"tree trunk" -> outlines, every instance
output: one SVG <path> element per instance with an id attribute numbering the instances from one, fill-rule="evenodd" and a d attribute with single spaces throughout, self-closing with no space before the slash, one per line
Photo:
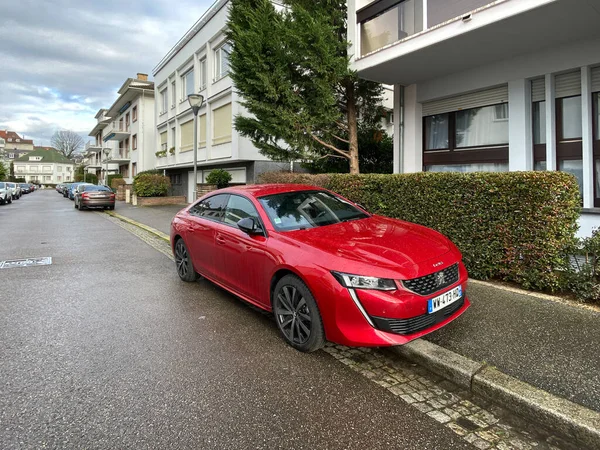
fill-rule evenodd
<path id="1" fill-rule="evenodd" d="M 350 174 L 356 175 L 360 173 L 359 167 L 358 148 L 358 133 L 357 112 L 354 88 L 354 83 L 348 79 L 346 89 L 347 113 L 347 117 L 349 133 L 349 138 Z"/>

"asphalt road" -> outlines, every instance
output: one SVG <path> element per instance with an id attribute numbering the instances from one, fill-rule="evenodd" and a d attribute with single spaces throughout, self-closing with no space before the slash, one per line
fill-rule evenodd
<path id="1" fill-rule="evenodd" d="M 73 203 L 52 191 L 39 191 L 0 208 L 0 260 L 47 256 L 54 258 L 51 266 L 0 269 L 0 445 L 3 449 L 24 448 L 179 448 L 226 449 L 272 448 L 351 449 L 444 449 L 469 448 L 467 444 L 445 427 L 323 352 L 304 355 L 283 344 L 270 317 L 255 311 L 207 282 L 186 284 L 179 281 L 171 260 L 99 214 L 74 210 Z"/>

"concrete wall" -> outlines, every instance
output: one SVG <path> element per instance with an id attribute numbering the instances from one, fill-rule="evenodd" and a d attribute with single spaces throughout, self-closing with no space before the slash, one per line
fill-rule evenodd
<path id="1" fill-rule="evenodd" d="M 494 2 L 488 0 L 427 0 L 427 24 L 429 28 L 439 24 L 468 12 Z"/>

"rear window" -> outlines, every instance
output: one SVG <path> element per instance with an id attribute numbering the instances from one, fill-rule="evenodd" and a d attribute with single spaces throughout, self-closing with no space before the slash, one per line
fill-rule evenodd
<path id="1" fill-rule="evenodd" d="M 90 185 L 88 186 L 84 186 L 81 188 L 85 191 L 109 191 L 113 192 L 111 190 L 103 186 Z"/>

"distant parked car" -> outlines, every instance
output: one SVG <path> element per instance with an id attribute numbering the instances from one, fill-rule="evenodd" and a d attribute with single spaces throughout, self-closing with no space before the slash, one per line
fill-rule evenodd
<path id="1" fill-rule="evenodd" d="M 68 197 L 70 200 L 74 200 L 75 190 L 78 186 L 83 185 L 94 185 L 90 183 L 76 182 L 70 185 L 68 189 Z"/>
<path id="2" fill-rule="evenodd" d="M 62 191 L 63 197 L 68 198 L 68 191 L 72 183 L 65 183 L 63 186 Z"/>
<path id="3" fill-rule="evenodd" d="M 31 185 L 27 183 L 19 183 L 19 187 L 21 188 L 23 194 L 29 194 L 31 191 L 32 193 Z"/>
<path id="4" fill-rule="evenodd" d="M 0 204 L 2 205 L 8 203 L 12 203 L 12 189 L 8 187 L 7 183 L 3 182 L 0 182 Z"/>
<path id="5" fill-rule="evenodd" d="M 114 210 L 115 204 L 115 194 L 108 188 L 104 186 L 81 184 L 75 190 L 74 200 L 76 209 L 83 210 L 89 208 L 100 208 Z"/>
<path id="6" fill-rule="evenodd" d="M 12 200 L 16 200 L 20 198 L 22 194 L 21 189 L 16 183 L 12 182 L 6 182 L 7 186 L 11 189 Z"/>

